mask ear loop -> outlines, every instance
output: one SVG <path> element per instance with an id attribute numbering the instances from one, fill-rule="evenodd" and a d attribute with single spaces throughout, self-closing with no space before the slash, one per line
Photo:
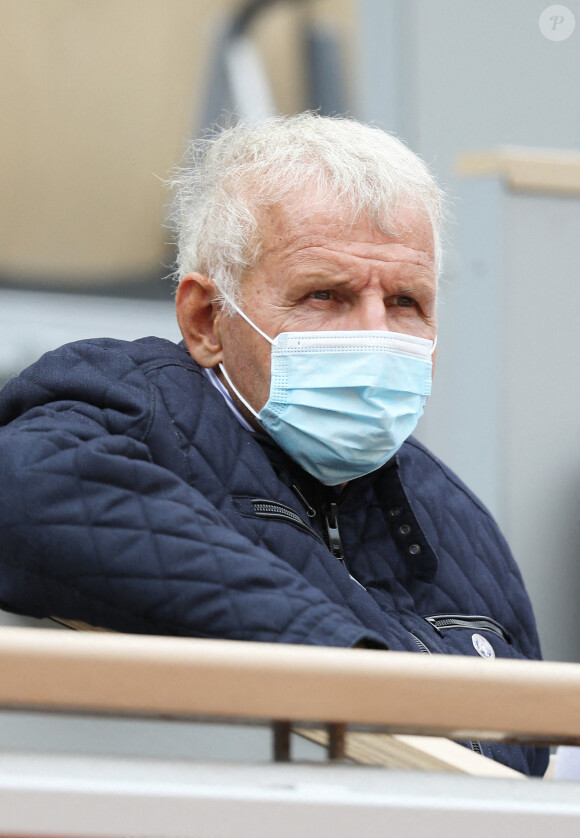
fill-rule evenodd
<path id="1" fill-rule="evenodd" d="M 235 386 L 231 380 L 222 363 L 219 363 L 218 367 L 223 374 L 226 380 L 230 387 L 243 404 L 250 412 L 258 420 L 258 414 L 248 402 L 241 394 Z"/>
<path id="2" fill-rule="evenodd" d="M 431 354 L 432 356 L 436 348 L 438 339 L 438 333 L 437 333 L 433 342 L 433 345 L 431 350 Z"/>
<path id="3" fill-rule="evenodd" d="M 273 345 L 274 341 L 258 327 L 254 324 L 251 320 L 233 301 L 229 301 L 230 303 L 236 311 L 251 327 L 271 344 Z"/>
<path id="4" fill-rule="evenodd" d="M 238 390 L 233 383 L 226 370 L 223 364 L 219 363 L 218 367 L 224 376 L 227 382 L 233 391 L 243 404 L 257 420 L 258 418 L 258 414 Z M 251 327 L 271 344 L 273 345 L 274 341 L 258 327 L 250 319 L 233 301 L 228 299 L 228 301 L 236 311 Z"/>

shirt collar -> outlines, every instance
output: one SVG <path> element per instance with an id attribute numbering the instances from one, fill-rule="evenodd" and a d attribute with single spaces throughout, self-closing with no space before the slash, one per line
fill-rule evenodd
<path id="1" fill-rule="evenodd" d="M 212 384 L 220 393 L 226 402 L 227 405 L 243 428 L 252 433 L 255 433 L 255 430 L 240 412 L 227 389 L 218 377 L 213 368 L 202 368 L 206 376 Z"/>

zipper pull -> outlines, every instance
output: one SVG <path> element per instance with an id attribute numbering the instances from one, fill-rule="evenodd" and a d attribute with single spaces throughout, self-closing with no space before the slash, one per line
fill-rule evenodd
<path id="1" fill-rule="evenodd" d="M 330 503 L 324 509 L 324 519 L 329 547 L 333 555 L 346 567 L 338 524 L 337 511 L 338 508 L 336 503 Z"/>
<path id="2" fill-rule="evenodd" d="M 313 507 L 305 497 L 297 485 L 293 483 L 291 484 L 291 488 L 304 506 L 306 510 L 308 517 L 312 518 L 316 517 L 317 513 Z"/>

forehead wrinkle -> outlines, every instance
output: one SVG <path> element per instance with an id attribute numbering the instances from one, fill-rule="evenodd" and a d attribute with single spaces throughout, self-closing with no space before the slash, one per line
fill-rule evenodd
<path id="1" fill-rule="evenodd" d="M 276 207 L 274 212 L 265 218 L 262 228 L 262 237 L 260 257 L 256 266 L 269 257 L 274 257 L 286 263 L 287 269 L 310 264 L 317 270 L 326 270 L 333 275 L 342 269 L 346 271 L 352 269 L 349 261 L 366 263 L 369 267 L 372 263 L 418 267 L 423 272 L 434 272 L 434 258 L 432 238 L 424 229 L 405 229 L 391 236 L 371 223 L 366 232 L 360 239 L 350 237 L 356 230 L 356 224 L 346 223 L 344 218 L 326 216 L 321 219 L 317 213 L 298 216 L 287 207 Z M 405 243 L 405 238 L 419 235 L 423 240 L 412 244 L 425 244 L 424 249 L 416 249 Z M 323 222 L 323 229 L 313 230 L 306 226 L 310 219 L 315 225 Z"/>
<path id="2" fill-rule="evenodd" d="M 403 268 L 419 268 L 421 274 L 429 274 L 433 269 L 433 259 L 427 251 L 417 250 L 407 248 L 405 253 L 380 253 L 372 255 L 352 252 L 343 248 L 334 248 L 324 245 L 307 247 L 303 249 L 294 251 L 290 255 L 290 262 L 297 261 L 296 270 L 307 269 L 311 265 L 317 272 L 333 274 L 351 271 L 354 264 L 359 271 L 362 262 L 365 272 L 372 270 L 377 266 L 399 266 Z M 403 256 L 413 254 L 411 258 L 402 258 Z M 292 256 L 296 257 L 295 261 Z"/>

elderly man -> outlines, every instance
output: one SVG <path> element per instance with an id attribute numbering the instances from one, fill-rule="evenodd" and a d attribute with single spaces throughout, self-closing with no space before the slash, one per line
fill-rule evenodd
<path id="1" fill-rule="evenodd" d="M 133 343 L 104 339 L 73 344 L 49 354 L 6 386 L 0 400 L 0 561 L 0 604 L 11 611 L 123 631 L 470 655 L 537 658 L 540 654 L 532 611 L 517 568 L 490 515 L 451 472 L 411 436 L 430 391 L 436 336 L 436 283 L 440 260 L 441 195 L 423 163 L 398 140 L 356 121 L 305 115 L 227 129 L 194 149 L 192 161 L 178 176 L 179 285 L 176 298 L 182 345 L 150 337 Z M 544 750 L 477 743 L 476 748 L 527 773 L 543 773 L 546 759 Z"/>

